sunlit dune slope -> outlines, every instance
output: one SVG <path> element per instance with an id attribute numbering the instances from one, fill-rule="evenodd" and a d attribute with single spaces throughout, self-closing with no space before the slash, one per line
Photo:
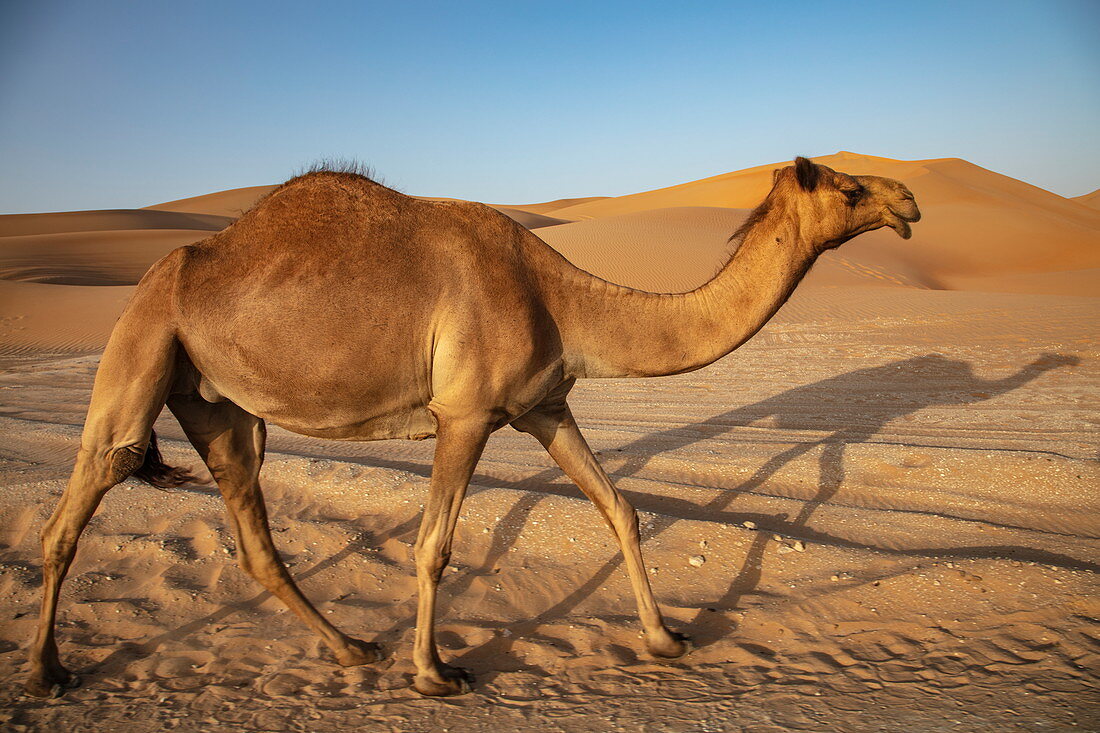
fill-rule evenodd
<path id="1" fill-rule="evenodd" d="M 654 292 L 684 292 L 707 282 L 728 258 L 731 251 L 729 237 L 743 222 L 750 210 L 713 207 L 673 207 L 606 217 L 539 229 L 536 234 L 576 265 L 612 282 Z M 847 251 L 830 252 L 820 258 L 800 287 L 873 285 L 882 286 L 936 287 L 937 283 L 909 264 L 879 247 L 862 247 L 859 257 L 849 256 Z"/>
<path id="2" fill-rule="evenodd" d="M 199 213 L 184 213 L 139 209 L 117 209 L 67 212 L 4 215 L 0 216 L 0 237 L 5 237 L 49 234 L 127 230 L 195 230 L 216 232 L 224 228 L 233 221 L 232 217 Z"/>
<path id="3" fill-rule="evenodd" d="M 212 214 L 236 218 L 249 209 L 263 196 L 275 189 L 276 185 L 268 185 L 233 189 L 147 206 L 146 210 L 154 210 Z"/>
<path id="4" fill-rule="evenodd" d="M 1094 209 L 1100 209 L 1100 188 L 1090 193 L 1075 197 L 1072 200 Z"/>
<path id="5" fill-rule="evenodd" d="M 887 230 L 864 235 L 841 251 L 845 260 L 890 268 L 897 279 L 952 290 L 981 277 L 986 287 L 1010 290 L 1013 283 L 1030 274 L 1087 269 L 1100 266 L 1100 213 L 1077 202 L 958 159 L 902 161 L 843 152 L 814 159 L 843 172 L 886 176 L 900 180 L 914 191 L 924 215 L 911 240 L 903 241 Z M 726 207 L 751 208 L 761 201 L 771 187 L 772 171 L 783 164 L 779 162 L 648 192 L 579 203 L 546 212 L 552 216 L 568 219 L 599 219 L 644 211 L 685 207 Z M 1051 276 L 1046 278 L 1060 293 L 1058 278 Z M 1001 283 L 996 276 L 1008 276 Z"/>

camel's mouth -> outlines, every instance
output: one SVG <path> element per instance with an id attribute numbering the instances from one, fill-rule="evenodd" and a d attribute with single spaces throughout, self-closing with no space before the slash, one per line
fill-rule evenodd
<path id="1" fill-rule="evenodd" d="M 902 239 L 908 239 L 912 236 L 912 232 L 910 224 L 907 221 L 896 215 L 891 214 L 887 223 L 887 225 L 895 231 Z"/>
<path id="2" fill-rule="evenodd" d="M 912 236 L 910 222 L 920 221 L 921 214 L 911 194 L 896 207 L 892 206 L 888 208 L 887 225 L 896 231 L 901 238 L 908 239 Z"/>

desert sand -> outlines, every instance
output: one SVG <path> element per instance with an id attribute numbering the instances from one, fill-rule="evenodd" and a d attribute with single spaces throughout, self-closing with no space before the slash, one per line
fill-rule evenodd
<path id="1" fill-rule="evenodd" d="M 868 234 L 823 257 L 779 314 L 748 344 L 705 370 L 665 379 L 581 381 L 571 399 L 578 421 L 615 481 L 640 511 L 647 566 L 672 628 L 693 636 L 697 649 L 682 660 L 661 664 L 643 653 L 630 588 L 612 537 L 597 513 L 531 438 L 506 428 L 493 436 L 475 474 L 440 597 L 440 640 L 451 659 L 477 675 L 473 694 L 444 700 L 421 698 L 408 688 L 416 586 L 411 551 L 430 466 L 433 442 L 336 443 L 272 430 L 263 477 L 277 545 L 306 594 L 345 631 L 384 644 L 390 656 L 379 664 L 344 670 L 327 658 L 316 638 L 233 564 L 234 539 L 211 483 L 164 492 L 131 480 L 112 490 L 88 528 L 62 594 L 59 635 L 63 659 L 84 677 L 83 686 L 51 701 L 20 696 L 39 597 L 40 563 L 37 534 L 66 483 L 100 350 L 140 274 L 166 252 L 225 227 L 272 186 L 238 189 L 136 209 L 0 216 L 0 724 L 7 730 L 502 730 L 1100 730 L 1100 542 L 1100 472 L 1096 464 L 1100 369 L 1100 213 L 1096 193 L 1068 199 L 957 159 L 901 161 L 842 152 L 815 160 L 842 171 L 897 177 L 914 191 L 924 216 L 908 242 L 885 230 Z M 583 268 L 621 284 L 657 291 L 686 291 L 708 279 L 727 255 L 727 238 L 770 186 L 772 164 L 633 195 L 496 206 Z M 206 475 L 170 414 L 156 424 L 165 456 Z"/>

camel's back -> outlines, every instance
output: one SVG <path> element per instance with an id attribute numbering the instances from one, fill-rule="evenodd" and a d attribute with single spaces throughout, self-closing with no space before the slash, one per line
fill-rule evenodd
<path id="1" fill-rule="evenodd" d="M 190 268 L 253 289 L 270 292 L 286 286 L 362 291 L 362 277 L 377 278 L 398 285 L 391 279 L 423 283 L 447 268 L 446 262 L 433 261 L 489 254 L 486 248 L 509 248 L 510 243 L 502 241 L 508 219 L 485 207 L 465 202 L 437 203 L 410 198 L 359 175 L 321 172 L 294 179 L 272 192 L 231 227 L 196 246 Z M 468 247 L 471 237 L 481 239 L 477 252 Z M 500 231 L 486 237 L 485 226 L 495 224 Z M 388 302 L 394 298 L 392 286 L 385 295 Z M 230 264 L 237 269 L 225 271 Z"/>
<path id="2" fill-rule="evenodd" d="M 178 279 L 180 338 L 195 364 L 225 396 L 278 422 L 280 411 L 300 413 L 303 405 L 287 405 L 289 393 L 295 400 L 315 401 L 331 425 L 362 419 L 361 402 L 398 416 L 431 398 L 431 360 L 440 334 L 459 329 L 481 339 L 485 328 L 520 333 L 540 309 L 533 303 L 523 253 L 525 231 L 499 213 L 479 204 L 427 202 L 407 197 L 360 176 L 317 172 L 284 184 L 224 232 L 189 248 Z"/>

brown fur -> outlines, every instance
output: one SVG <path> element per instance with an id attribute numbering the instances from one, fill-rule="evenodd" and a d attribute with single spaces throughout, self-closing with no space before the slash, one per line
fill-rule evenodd
<path id="1" fill-rule="evenodd" d="M 780 307 L 819 254 L 864 231 L 890 225 L 905 237 L 919 214 L 911 193 L 896 181 L 868 176 L 852 177 L 804 161 L 778 171 L 771 193 L 738 234 L 741 245 L 711 281 L 688 294 L 654 294 L 613 285 L 575 267 L 512 220 L 478 203 L 424 201 L 404 196 L 355 172 L 314 171 L 286 182 L 228 229 L 196 245 L 174 251 L 149 269 L 120 319 L 102 358 L 72 479 L 43 531 L 43 602 L 27 691 L 42 696 L 75 682 L 58 657 L 54 627 L 59 589 L 81 532 L 104 494 L 118 481 L 111 456 L 145 448 L 154 420 L 166 402 L 217 481 L 238 538 L 240 565 L 317 632 L 342 665 L 375 661 L 378 648 L 346 636 L 319 614 L 299 590 L 274 551 L 258 481 L 267 421 L 306 435 L 343 439 L 437 438 L 430 487 L 415 551 L 419 592 L 414 687 L 425 695 L 453 695 L 470 689 L 465 673 L 442 663 L 434 639 L 436 586 L 450 556 L 452 537 L 468 482 L 490 433 L 508 424 L 534 436 L 599 509 L 621 546 L 650 654 L 675 658 L 689 651 L 687 640 L 666 628 L 642 563 L 636 514 L 593 457 L 570 412 L 566 397 L 579 378 L 666 375 L 700 368 L 728 353 L 753 335 Z M 855 181 L 868 191 L 854 207 L 841 192 Z M 146 453 L 154 474 L 164 474 L 156 454 Z"/>

